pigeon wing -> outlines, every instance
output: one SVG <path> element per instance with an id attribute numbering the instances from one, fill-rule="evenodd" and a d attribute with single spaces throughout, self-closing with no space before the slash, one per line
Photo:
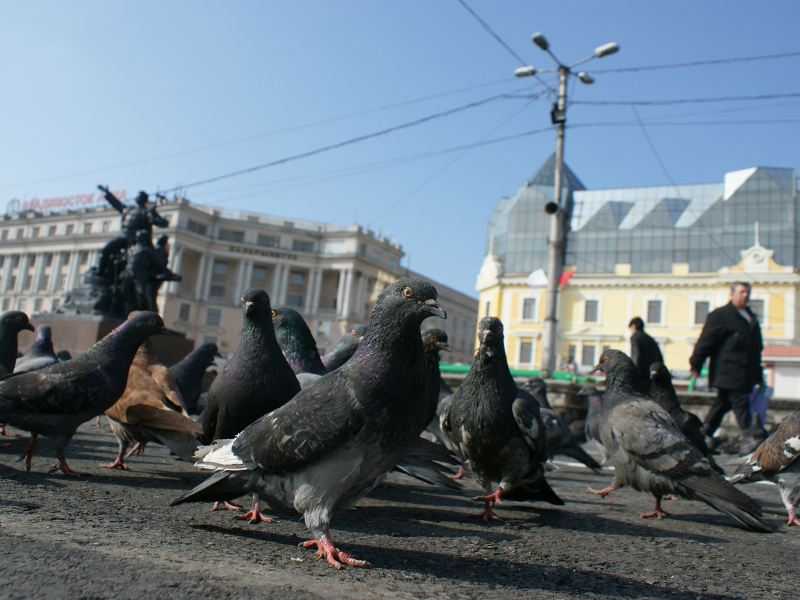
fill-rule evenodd
<path id="1" fill-rule="evenodd" d="M 539 405 L 532 395 L 525 391 L 518 389 L 516 397 L 512 404 L 512 412 L 519 430 L 526 442 L 534 452 L 540 452 L 544 453 L 546 434 L 540 412 Z"/>
<path id="2" fill-rule="evenodd" d="M 361 430 L 364 420 L 357 400 L 358 394 L 354 386 L 340 369 L 320 378 L 314 385 L 303 389 L 289 402 L 257 420 L 238 435 L 233 445 L 233 453 L 240 458 L 248 469 L 260 468 L 271 473 L 282 474 L 294 471 L 332 452 Z"/>
<path id="3" fill-rule="evenodd" d="M 784 418 L 784 419 L 773 433 L 756 449 L 747 462 L 737 469 L 734 475 L 753 474 L 762 471 L 766 476 L 771 476 L 786 468 L 800 457 L 800 410 Z M 742 477 L 733 477 L 738 481 Z"/>

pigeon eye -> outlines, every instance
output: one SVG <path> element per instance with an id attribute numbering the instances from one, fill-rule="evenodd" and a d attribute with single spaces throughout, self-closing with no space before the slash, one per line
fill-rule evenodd
<path id="1" fill-rule="evenodd" d="M 503 330 L 502 326 L 501 326 L 496 329 L 497 334 L 498 333 L 501 333 Z"/>
<path id="2" fill-rule="evenodd" d="M 435 341 L 438 339 L 434 336 L 432 336 L 431 339 L 431 341 Z"/>
<path id="3" fill-rule="evenodd" d="M 267 300 L 266 298 L 263 298 L 258 302 L 263 305 L 264 304 L 266 304 Z"/>
<path id="4" fill-rule="evenodd" d="M 156 324 L 156 319 L 152 318 L 148 321 L 149 324 L 154 325 Z"/>
<path id="5" fill-rule="evenodd" d="M 482 327 L 480 326 L 478 326 L 478 332 L 481 332 L 482 331 Z"/>
<path id="6" fill-rule="evenodd" d="M 605 357 L 604 358 L 604 362 L 608 362 L 609 361 L 609 357 L 607 356 Z"/>
<path id="7" fill-rule="evenodd" d="M 17 322 L 21 321 L 21 317 L 19 315 L 15 317 L 15 319 Z"/>
<path id="8" fill-rule="evenodd" d="M 411 298 L 413 295 L 413 290 L 409 287 L 405 287 L 402 292 L 403 296 L 407 298 Z"/>
<path id="9" fill-rule="evenodd" d="M 277 314 L 275 310 L 274 309 L 271 313 L 272 318 L 273 317 L 277 316 Z"/>
<path id="10" fill-rule="evenodd" d="M 351 335 L 356 335 L 357 331 L 356 333 L 356 330 L 351 330 Z"/>

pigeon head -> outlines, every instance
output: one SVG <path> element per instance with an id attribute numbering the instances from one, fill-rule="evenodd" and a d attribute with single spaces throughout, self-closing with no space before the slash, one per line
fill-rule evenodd
<path id="1" fill-rule="evenodd" d="M 598 391 L 596 387 L 592 385 L 585 385 L 579 389 L 576 393 L 577 396 L 585 396 L 589 397 L 599 395 Z"/>
<path id="2" fill-rule="evenodd" d="M 66 360 L 71 360 L 72 357 L 70 352 L 69 351 L 64 349 L 57 352 L 56 354 L 60 361 L 63 362 L 68 361 Z"/>
<path id="3" fill-rule="evenodd" d="M 52 346 L 52 336 L 51 329 L 49 325 L 44 324 L 39 326 L 37 330 L 36 341 L 37 343 L 48 344 Z"/>
<path id="4" fill-rule="evenodd" d="M 669 371 L 665 365 L 660 362 L 656 362 L 651 365 L 649 370 L 650 372 L 650 379 L 657 383 L 665 384 L 671 381 L 672 377 Z"/>
<path id="5" fill-rule="evenodd" d="M 221 357 L 216 344 L 214 343 L 205 343 L 198 347 L 195 351 L 198 357 L 198 360 L 208 366 L 214 363 L 215 357 Z"/>
<path id="6" fill-rule="evenodd" d="M 532 395 L 541 408 L 551 408 L 547 395 L 547 386 L 545 380 L 539 377 L 532 377 L 522 387 Z"/>
<path id="7" fill-rule="evenodd" d="M 375 308 L 379 308 L 383 311 L 388 311 L 398 319 L 405 315 L 420 323 L 425 319 L 431 316 L 436 316 L 446 319 L 446 314 L 437 301 L 438 294 L 436 288 L 425 280 L 406 278 L 394 282 L 382 291 L 377 300 Z"/>
<path id="8" fill-rule="evenodd" d="M 422 332 L 422 338 L 426 351 L 437 353 L 442 350 L 451 351 L 448 342 L 448 337 L 446 332 L 440 329 L 432 328 Z"/>
<path id="9" fill-rule="evenodd" d="M 356 343 L 360 343 L 364 336 L 367 330 L 367 325 L 358 323 L 353 325 L 347 335 L 352 337 L 353 341 Z"/>
<path id="10" fill-rule="evenodd" d="M 271 314 L 276 330 L 291 330 L 307 328 L 304 319 L 295 309 L 288 306 L 276 306 L 271 310 Z"/>
<path id="11" fill-rule="evenodd" d="M 478 337 L 482 347 L 496 348 L 503 347 L 504 338 L 502 322 L 496 317 L 483 317 L 478 324 Z"/>
<path id="12" fill-rule="evenodd" d="M 156 334 L 163 334 L 168 335 L 168 331 L 163 320 L 157 313 L 150 311 L 140 311 L 131 314 L 119 329 L 136 332 L 144 339 Z"/>
<path id="13" fill-rule="evenodd" d="M 599 358 L 599 362 L 594 370 L 603 372 L 606 376 L 606 389 L 619 383 L 630 387 L 634 387 L 638 386 L 639 377 L 637 369 L 631 359 L 624 352 L 614 349 L 610 349 L 604 351 Z"/>
<path id="14" fill-rule="evenodd" d="M 257 288 L 249 288 L 243 294 L 241 300 L 245 320 L 260 321 L 275 316 L 271 306 L 269 296 L 264 290 Z"/>
<path id="15" fill-rule="evenodd" d="M 27 314 L 21 311 L 10 311 L 0 315 L 0 328 L 15 334 L 23 330 L 34 331 L 34 327 L 29 321 Z"/>

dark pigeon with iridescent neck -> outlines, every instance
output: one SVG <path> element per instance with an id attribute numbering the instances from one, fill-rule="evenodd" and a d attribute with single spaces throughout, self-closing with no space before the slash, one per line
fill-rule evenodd
<path id="1" fill-rule="evenodd" d="M 301 315 L 294 309 L 288 306 L 278 306 L 274 308 L 273 320 L 276 338 L 285 357 L 295 374 L 308 373 L 322 376 L 328 372 L 320 357 L 315 340 L 308 326 Z"/>
<path id="2" fill-rule="evenodd" d="M 221 356 L 215 343 L 206 343 L 196 348 L 183 359 L 168 369 L 174 377 L 183 399 L 188 413 L 194 413 L 201 393 L 204 374 L 208 368 L 214 364 L 215 358 Z"/>
<path id="3" fill-rule="evenodd" d="M 69 468 L 64 457 L 64 451 L 79 425 L 101 414 L 115 403 L 124 392 L 131 363 L 140 345 L 153 334 L 168 333 L 161 317 L 154 312 L 144 311 L 130 318 L 81 355 L 67 362 L 61 362 L 35 372 L 14 374 L 0 382 L 0 421 L 31 432 L 32 440 L 23 455 L 29 471 L 38 435 L 54 438 L 54 449 L 59 462 L 51 471 L 61 470 L 68 475 L 81 474 Z"/>
<path id="4" fill-rule="evenodd" d="M 306 525 L 315 537 L 303 547 L 317 546 L 319 553 L 338 569 L 344 563 L 354 567 L 368 564 L 335 547 L 330 537 L 329 524 L 332 515 L 352 506 L 378 483 L 415 445 L 424 426 L 426 404 L 425 363 L 420 327 L 424 319 L 434 315 L 446 317 L 436 300 L 437 292 L 431 284 L 419 279 L 401 279 L 381 292 L 373 309 L 368 331 L 352 358 L 338 369 L 325 375 L 295 396 L 291 401 L 255 422 L 232 440 L 207 449 L 198 466 L 216 472 L 205 482 L 175 502 L 233 499 L 250 490 L 277 498 L 304 515 Z"/>
<path id="5" fill-rule="evenodd" d="M 28 317 L 24 312 L 18 311 L 10 311 L 0 315 L 0 376 L 13 372 L 18 356 L 18 335 L 20 331 L 25 330 L 34 331 L 34 327 L 29 321 Z"/>
<path id="6" fill-rule="evenodd" d="M 43 324 L 38 327 L 36 338 L 28 350 L 22 357 L 17 360 L 14 370 L 14 372 L 28 372 L 35 371 L 50 366 L 59 362 L 58 358 L 54 351 L 51 333 L 51 329 L 49 325 Z"/>
<path id="7" fill-rule="evenodd" d="M 367 325 L 361 324 L 354 324 L 348 331 L 332 349 L 323 356 L 321 360 L 328 372 L 332 371 L 338 368 L 348 360 L 353 354 L 362 340 L 367 329 Z"/>
<path id="8" fill-rule="evenodd" d="M 440 367 L 439 368 L 441 350 L 451 351 L 448 341 L 448 337 L 446 332 L 440 329 L 434 328 L 426 329 L 422 334 L 422 339 L 426 357 L 426 383 L 428 392 L 428 405 L 426 417 L 426 429 L 436 419 L 442 385 Z"/>

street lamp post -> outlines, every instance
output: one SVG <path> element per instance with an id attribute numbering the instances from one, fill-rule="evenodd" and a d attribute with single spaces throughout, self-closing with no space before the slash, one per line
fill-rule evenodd
<path id="1" fill-rule="evenodd" d="M 551 121 L 557 128 L 556 160 L 554 174 L 554 199 L 545 206 L 545 212 L 551 215 L 545 313 L 545 318 L 542 335 L 542 354 L 541 377 L 550 377 L 556 366 L 556 342 L 558 279 L 563 262 L 565 214 L 561 206 L 564 143 L 567 101 L 567 82 L 569 75 L 575 75 L 583 84 L 590 84 L 594 82 L 593 78 L 585 72 L 572 73 L 573 68 L 595 58 L 599 58 L 618 52 L 619 46 L 614 42 L 596 48 L 593 54 L 570 65 L 563 65 L 550 50 L 548 42 L 542 34 L 537 32 L 531 38 L 533 43 L 548 53 L 555 62 L 558 67 L 539 71 L 538 73 L 559 71 L 559 86 L 557 102 L 553 104 L 551 111 Z M 515 69 L 515 76 L 522 77 L 536 75 L 537 71 L 531 66 Z"/>

